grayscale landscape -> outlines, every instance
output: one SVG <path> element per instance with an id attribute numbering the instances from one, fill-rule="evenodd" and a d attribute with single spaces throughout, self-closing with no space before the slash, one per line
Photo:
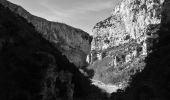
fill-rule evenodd
<path id="1" fill-rule="evenodd" d="M 170 40 L 170 0 L 89 0 L 85 1 L 81 0 L 41 0 L 8 0 L 0 0 L 0 100 L 169 100 L 170 98 Z"/>

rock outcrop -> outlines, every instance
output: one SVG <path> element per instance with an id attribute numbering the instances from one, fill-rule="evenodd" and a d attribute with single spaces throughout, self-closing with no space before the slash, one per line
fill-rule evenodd
<path id="1" fill-rule="evenodd" d="M 169 21 L 168 17 L 170 13 L 169 14 L 168 0 L 163 6 L 164 0 L 123 0 L 119 5 L 115 7 L 111 16 L 103 21 L 100 22 L 95 25 L 93 31 L 94 33 L 91 48 L 91 52 L 88 56 L 87 60 L 90 65 L 87 69 L 94 70 L 94 74 L 92 78 L 92 82 L 99 87 L 105 88 L 103 89 L 107 91 L 109 85 L 112 89 L 107 92 L 115 92 L 119 89 L 124 89 L 127 87 L 132 75 L 137 74 L 135 73 L 140 72 L 145 68 L 146 64 L 145 60 L 148 55 L 153 52 L 153 45 L 158 44 L 159 40 L 159 32 L 163 23 L 168 23 Z"/>
<path id="2" fill-rule="evenodd" d="M 0 0 L 0 4 L 1 4 L 8 8 L 13 12 L 23 17 L 24 18 L 36 28 L 36 30 L 42 34 L 44 38 L 45 38 L 55 45 L 62 53 L 64 55 L 68 58 L 70 62 L 74 63 L 75 65 L 79 67 L 86 66 L 86 55 L 89 53 L 90 49 L 90 45 L 92 37 L 88 35 L 88 33 L 76 28 L 74 28 L 65 24 L 56 22 L 51 22 L 39 17 L 35 16 L 31 14 L 21 7 L 17 5 L 11 3 L 5 0 Z"/>

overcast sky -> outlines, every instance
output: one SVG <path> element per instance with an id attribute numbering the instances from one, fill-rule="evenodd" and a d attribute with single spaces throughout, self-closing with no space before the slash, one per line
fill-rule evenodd
<path id="1" fill-rule="evenodd" d="M 34 15 L 45 18 L 46 19 L 52 21 L 60 22 L 65 23 L 74 27 L 79 28 L 91 34 L 92 34 L 91 30 L 96 23 L 110 16 L 112 10 L 117 3 L 121 1 L 119 0 L 8 0 L 16 4 L 18 4 Z"/>

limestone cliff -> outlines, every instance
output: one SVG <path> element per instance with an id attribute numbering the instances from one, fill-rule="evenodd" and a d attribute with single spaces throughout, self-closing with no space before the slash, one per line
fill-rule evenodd
<path id="1" fill-rule="evenodd" d="M 123 89 L 127 86 L 132 75 L 138 72 L 140 72 L 144 69 L 146 64 L 145 59 L 153 50 L 153 46 L 159 42 L 159 38 L 158 31 L 160 31 L 160 26 L 161 28 L 162 23 L 167 23 L 169 22 L 168 18 L 169 14 L 169 7 L 165 6 L 168 1 L 163 6 L 164 0 L 123 0 L 119 5 L 115 7 L 110 17 L 98 23 L 94 26 L 93 33 L 94 33 L 91 48 L 91 53 L 88 55 L 87 60 L 91 65 L 87 69 L 94 70 L 94 74 L 92 78 L 93 84 L 105 89 L 106 91 L 111 92 L 115 91 L 118 89 Z M 164 22 L 162 19 L 164 18 Z M 167 16 L 166 18 L 163 17 Z M 164 16 L 163 14 L 164 11 Z"/>
<path id="2" fill-rule="evenodd" d="M 56 22 L 51 22 L 39 17 L 35 16 L 31 14 L 21 7 L 17 5 L 11 3 L 5 0 L 0 0 L 0 4 L 1 4 L 8 8 L 12 11 L 26 19 L 29 23 L 33 24 L 37 31 L 41 33 L 43 36 L 45 38 L 55 45 L 61 52 L 62 50 L 63 55 L 66 55 L 70 62 L 74 63 L 77 66 L 85 66 L 86 64 L 85 59 L 86 61 L 86 56 L 89 52 L 90 50 L 91 36 L 87 35 L 89 34 L 79 29 L 74 28 L 65 24 Z"/>

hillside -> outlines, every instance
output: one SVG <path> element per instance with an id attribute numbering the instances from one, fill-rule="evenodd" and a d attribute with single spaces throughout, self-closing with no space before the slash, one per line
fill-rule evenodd
<path id="1" fill-rule="evenodd" d="M 89 52 L 90 50 L 90 46 L 92 37 L 87 33 L 79 29 L 75 28 L 72 27 L 62 23 L 48 21 L 45 19 L 35 16 L 31 14 L 23 8 L 17 5 L 11 3 L 5 0 L 0 0 L 0 4 L 8 8 L 13 12 L 19 15 L 27 20 L 27 22 L 31 23 L 39 33 L 41 33 L 44 38 L 48 40 L 55 45 L 55 47 L 59 49 L 62 53 L 64 55 L 68 58 L 70 62 L 74 63 L 76 66 L 81 67 L 86 65 L 85 59 L 86 61 L 86 56 Z"/>
<path id="2" fill-rule="evenodd" d="M 106 96 L 96 87 L 91 86 L 90 80 L 82 74 L 80 72 L 78 68 L 74 64 L 70 63 L 66 56 L 62 55 L 62 53 L 50 42 L 43 37 L 41 33 L 37 32 L 35 27 L 30 23 L 22 17 L 6 8 L 0 4 L 0 100 L 74 100 L 87 100 L 91 99 L 92 100 L 101 98 Z"/>

